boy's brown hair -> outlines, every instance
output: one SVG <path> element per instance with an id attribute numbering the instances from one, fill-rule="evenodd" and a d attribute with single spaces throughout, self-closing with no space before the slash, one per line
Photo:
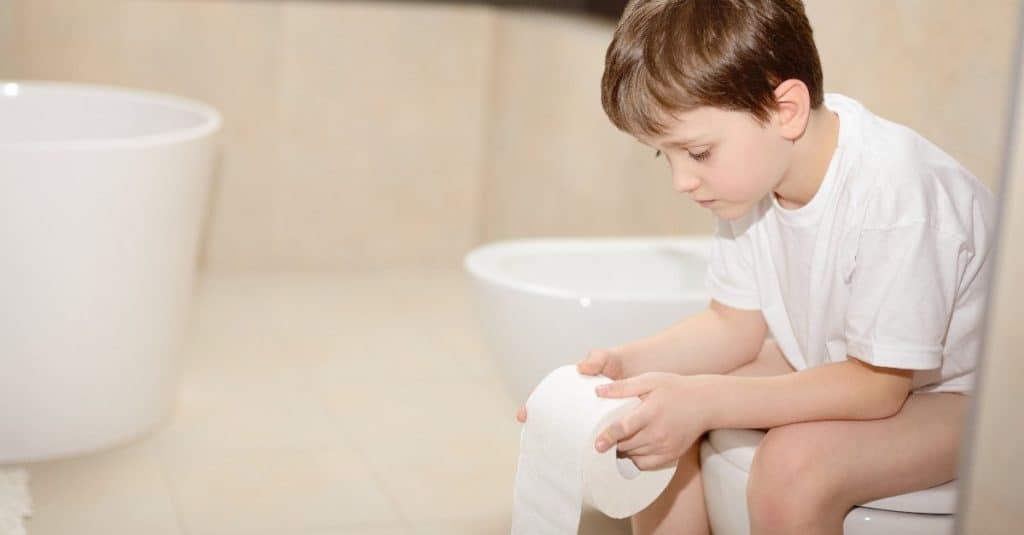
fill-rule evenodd
<path id="1" fill-rule="evenodd" d="M 706 106 L 749 113 L 764 123 L 776 106 L 774 91 L 778 84 L 788 79 L 799 79 L 808 87 L 813 108 L 819 107 L 823 101 L 821 65 L 810 25 L 801 0 L 632 0 L 626 7 L 607 52 L 602 87 L 602 104 L 612 123 L 622 131 L 649 136 L 664 136 L 669 115 Z"/>

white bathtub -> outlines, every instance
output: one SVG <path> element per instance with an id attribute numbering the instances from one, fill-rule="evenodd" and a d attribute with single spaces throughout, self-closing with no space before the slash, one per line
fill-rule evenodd
<path id="1" fill-rule="evenodd" d="M 211 107 L 175 97 L 110 87 L 0 80 L 0 285 L 0 463 L 29 462 L 86 453 L 130 440 L 161 422 L 170 411 L 177 381 L 177 367 L 192 293 L 200 234 L 214 156 L 213 136 L 220 129 L 220 115 Z"/>
<path id="2" fill-rule="evenodd" d="M 710 237 L 668 238 L 582 239 L 544 239 L 501 242 L 477 247 L 466 256 L 464 264 L 474 283 L 474 295 L 481 327 L 490 352 L 495 358 L 510 394 L 518 401 L 525 400 L 531 389 L 549 372 L 559 366 L 577 361 L 593 349 L 611 346 L 658 332 L 687 316 L 707 307 L 709 300 L 704 284 Z"/>

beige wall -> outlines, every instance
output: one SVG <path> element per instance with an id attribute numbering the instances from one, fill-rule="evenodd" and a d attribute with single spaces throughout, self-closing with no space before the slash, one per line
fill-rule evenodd
<path id="1" fill-rule="evenodd" d="M 12 70 L 9 68 L 10 58 L 8 51 L 13 50 L 14 8 L 14 3 L 7 1 L 0 1 L 0 77 Z"/>
<path id="2" fill-rule="evenodd" d="M 0 76 L 114 83 L 167 91 L 208 101 L 225 112 L 224 159 L 213 203 L 204 259 L 206 269 L 331 271 L 416 264 L 455 266 L 470 247 L 494 239 L 547 235 L 629 235 L 710 232 L 711 217 L 672 192 L 665 163 L 605 121 L 597 91 L 604 51 L 613 31 L 610 23 L 546 13 L 436 4 L 212 0 L 3 0 L 15 27 L 0 44 Z M 822 55 L 828 89 L 852 94 L 879 112 L 924 132 L 991 184 L 998 164 L 1015 0 L 863 0 L 807 0 Z"/>
<path id="3" fill-rule="evenodd" d="M 912 127 L 949 152 L 992 188 L 996 185 L 1005 128 L 1018 0 L 805 0 L 822 59 L 827 90 L 846 93 L 861 100 L 880 115 Z"/>
<path id="4" fill-rule="evenodd" d="M 482 198 L 481 241 L 528 236 L 654 234 L 711 232 L 712 226 L 708 213 L 673 192 L 664 159 L 655 160 L 654 152 L 636 142 L 632 137 L 616 130 L 606 119 L 600 104 L 600 83 L 605 53 L 614 28 L 610 22 L 531 11 L 512 11 L 499 16 L 495 37 L 494 74 L 486 171 Z"/>
<path id="5" fill-rule="evenodd" d="M 1015 134 L 1009 177 L 1003 195 L 1003 214 L 996 275 L 991 299 L 986 354 L 981 369 L 975 419 L 975 437 L 966 461 L 971 471 L 961 507 L 964 512 L 961 532 L 972 534 L 1018 534 L 1024 524 L 1024 460 L 1020 447 L 1024 442 L 1024 427 L 1021 413 L 1024 388 L 1024 331 L 1021 327 L 1020 307 L 1024 300 L 1024 158 L 1024 76 L 1018 82 L 1018 107 L 1014 124 Z"/>

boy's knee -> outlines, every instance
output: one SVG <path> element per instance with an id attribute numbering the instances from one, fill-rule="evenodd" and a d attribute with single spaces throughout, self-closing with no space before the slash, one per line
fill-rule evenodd
<path id="1" fill-rule="evenodd" d="M 751 467 L 747 488 L 747 500 L 751 521 L 763 526 L 797 526 L 820 516 L 822 509 L 830 506 L 834 501 L 835 490 L 825 471 L 824 452 L 797 426 L 783 426 L 769 431 L 759 445 Z"/>

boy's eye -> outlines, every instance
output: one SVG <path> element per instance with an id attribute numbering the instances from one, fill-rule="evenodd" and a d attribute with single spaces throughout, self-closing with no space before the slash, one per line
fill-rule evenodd
<path id="1" fill-rule="evenodd" d="M 700 153 L 695 154 L 688 151 L 688 155 L 694 160 L 700 162 L 698 161 L 703 161 L 707 159 L 710 155 L 710 148 Z"/>
<path id="2" fill-rule="evenodd" d="M 703 161 L 707 159 L 710 155 L 710 148 L 700 153 L 694 153 L 687 151 L 688 156 L 696 161 Z M 656 150 L 655 157 L 656 158 L 660 157 L 662 153 L 660 150 Z"/>

